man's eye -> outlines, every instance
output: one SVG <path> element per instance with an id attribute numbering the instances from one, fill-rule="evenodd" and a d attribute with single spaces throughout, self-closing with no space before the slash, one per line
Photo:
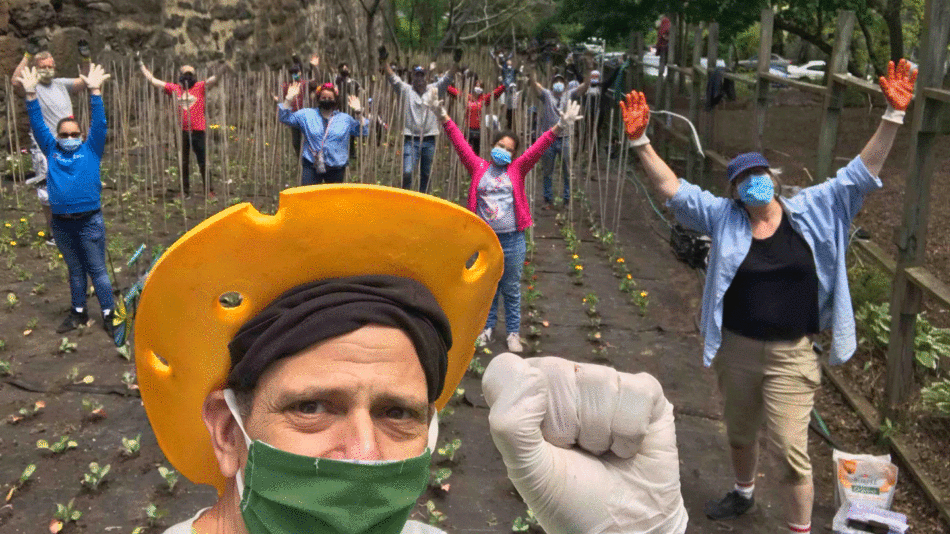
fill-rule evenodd
<path id="1" fill-rule="evenodd" d="M 296 412 L 306 414 L 315 414 L 325 412 L 326 410 L 324 406 L 321 402 L 317 401 L 304 401 L 299 403 L 294 407 Z"/>
<path id="2" fill-rule="evenodd" d="M 410 410 L 400 407 L 389 407 L 385 412 L 386 417 L 393 419 L 397 419 L 401 420 L 406 419 L 413 417 L 414 413 Z"/>

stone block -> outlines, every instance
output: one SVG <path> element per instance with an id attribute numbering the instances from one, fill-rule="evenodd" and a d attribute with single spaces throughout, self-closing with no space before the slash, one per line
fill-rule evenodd
<path id="1" fill-rule="evenodd" d="M 46 27 L 51 26 L 56 16 L 56 13 L 50 1 L 46 0 L 9 0 L 9 11 L 10 23 L 17 28 L 24 34 L 33 33 Z"/>
<path id="2" fill-rule="evenodd" d="M 167 17 L 164 23 L 164 27 L 170 29 L 176 29 L 181 27 L 184 23 L 185 19 L 181 14 L 175 14 Z"/>
<path id="3" fill-rule="evenodd" d="M 235 27 L 233 32 L 233 36 L 234 40 L 239 41 L 245 41 L 254 34 L 255 29 L 253 23 L 248 23 Z"/>

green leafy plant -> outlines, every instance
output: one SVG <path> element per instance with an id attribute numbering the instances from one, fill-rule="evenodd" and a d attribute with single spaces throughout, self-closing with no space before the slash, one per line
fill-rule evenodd
<path id="1" fill-rule="evenodd" d="M 99 420 L 105 418 L 104 406 L 99 402 L 92 398 L 87 397 L 82 399 L 82 407 L 84 414 L 84 418 L 91 421 Z"/>
<path id="2" fill-rule="evenodd" d="M 79 344 L 69 341 L 68 337 L 63 337 L 57 351 L 61 354 L 75 352 Z"/>
<path id="3" fill-rule="evenodd" d="M 622 278 L 619 286 L 619 290 L 632 295 L 638 288 L 638 284 L 633 278 L 631 274 L 627 273 Z"/>
<path id="4" fill-rule="evenodd" d="M 6 344 L 5 340 L 1 339 L 0 340 L 0 351 L 4 351 L 6 348 Z"/>
<path id="5" fill-rule="evenodd" d="M 29 330 L 35 330 L 38 324 L 38 319 L 37 317 L 33 317 L 28 320 L 28 321 L 26 325 L 26 329 Z"/>
<path id="6" fill-rule="evenodd" d="M 922 367 L 931 370 L 936 370 L 939 364 L 940 356 L 950 354 L 950 329 L 935 328 L 926 318 L 922 312 L 917 318 L 915 329 L 914 349 L 916 362 Z M 858 342 L 883 351 L 888 349 L 890 338 L 890 319 L 889 303 L 875 304 L 868 302 L 855 312 L 856 321 L 861 335 Z"/>
<path id="7" fill-rule="evenodd" d="M 484 374 L 485 368 L 482 364 L 479 358 L 475 355 L 470 362 L 468 367 L 468 371 L 472 373 L 476 377 L 480 377 Z"/>
<path id="8" fill-rule="evenodd" d="M 435 504 L 432 500 L 428 500 L 425 505 L 428 513 L 428 523 L 433 526 L 438 525 L 445 521 L 446 515 L 442 512 L 437 509 Z"/>
<path id="9" fill-rule="evenodd" d="M 134 390 L 138 389 L 138 385 L 136 384 L 136 380 L 135 375 L 131 372 L 123 372 L 122 379 L 123 384 L 130 390 Z"/>
<path id="10" fill-rule="evenodd" d="M 179 478 L 179 474 L 175 471 L 164 466 L 158 467 L 158 471 L 161 476 L 164 480 L 166 484 L 168 492 L 173 493 L 176 486 Z"/>
<path id="11" fill-rule="evenodd" d="M 30 407 L 25 407 L 21 408 L 14 414 L 8 415 L 7 422 L 10 424 L 17 424 L 23 420 L 31 418 L 37 415 L 46 405 L 44 401 L 37 401 Z"/>
<path id="12" fill-rule="evenodd" d="M 6 502 L 11 501 L 15 493 L 29 484 L 30 480 L 36 469 L 36 464 L 28 464 L 17 481 L 13 485 L 6 495 Z"/>
<path id="13" fill-rule="evenodd" d="M 19 304 L 19 298 L 13 293 L 11 292 L 6 295 L 6 305 L 8 312 L 12 312 Z"/>
<path id="14" fill-rule="evenodd" d="M 591 292 L 586 295 L 582 300 L 582 303 L 585 305 L 588 316 L 594 316 L 598 315 L 597 308 L 597 304 L 599 303 L 599 299 L 595 293 Z"/>
<path id="15" fill-rule="evenodd" d="M 159 508 L 153 503 L 149 503 L 144 509 L 149 526 L 155 526 L 162 519 L 168 514 L 168 510 Z"/>
<path id="16" fill-rule="evenodd" d="M 118 355 L 127 361 L 131 361 L 132 356 L 132 352 L 130 347 L 127 342 L 125 345 L 115 348 Z"/>
<path id="17" fill-rule="evenodd" d="M 536 517 L 530 507 L 526 512 L 525 516 L 519 516 L 513 521 L 512 528 L 512 532 L 527 532 L 533 529 L 540 528 Z"/>
<path id="18" fill-rule="evenodd" d="M 46 291 L 46 285 L 43 283 L 37 283 L 33 288 L 31 292 L 35 295 L 40 296 L 38 295 L 43 295 Z"/>
<path id="19" fill-rule="evenodd" d="M 9 376 L 11 373 L 11 364 L 9 361 L 0 359 L 0 376 Z"/>
<path id="20" fill-rule="evenodd" d="M 122 454 L 129 457 L 134 457 L 139 453 L 141 445 L 141 434 L 139 434 L 134 438 L 121 437 L 122 450 Z"/>
<path id="21" fill-rule="evenodd" d="M 441 468 L 430 472 L 430 476 L 429 487 L 436 491 L 438 493 L 443 495 L 449 491 L 451 485 L 446 481 L 452 476 L 452 470 L 449 468 Z"/>
<path id="22" fill-rule="evenodd" d="M 84 474 L 82 484 L 91 490 L 96 491 L 101 483 L 103 482 L 111 467 L 109 464 L 102 466 L 95 462 L 89 463 L 89 472 Z"/>
<path id="23" fill-rule="evenodd" d="M 891 437 L 899 433 L 900 429 L 898 425 L 891 421 L 890 419 L 885 417 L 884 422 L 879 426 L 878 444 L 882 446 L 886 445 L 889 441 Z"/>
<path id="24" fill-rule="evenodd" d="M 442 447 L 437 447 L 437 452 L 441 457 L 450 462 L 454 462 L 455 455 L 461 447 L 462 443 L 461 439 L 456 438 L 455 440 L 445 442 Z"/>
<path id="25" fill-rule="evenodd" d="M 18 281 L 22 282 L 30 280 L 33 276 L 31 272 L 18 266 L 13 266 L 13 271 Z"/>
<path id="26" fill-rule="evenodd" d="M 945 379 L 942 381 L 936 382 L 927 387 L 921 388 L 921 398 L 924 405 L 939 413 L 946 415 L 950 415 L 950 379 Z"/>
<path id="27" fill-rule="evenodd" d="M 77 521 L 82 516 L 82 512 L 76 509 L 74 505 L 74 499 L 72 499 L 65 505 L 57 503 L 57 509 L 51 522 L 50 527 L 50 532 L 59 532 L 63 527 L 66 524 Z"/>
<path id="28" fill-rule="evenodd" d="M 641 291 L 638 293 L 634 293 L 633 298 L 635 304 L 639 307 L 641 316 L 645 316 L 649 305 L 649 295 L 647 291 Z"/>
<path id="29" fill-rule="evenodd" d="M 51 454 L 56 455 L 61 454 L 70 449 L 78 447 L 78 443 L 75 441 L 70 439 L 68 435 L 64 435 L 57 441 L 53 443 L 50 443 L 45 440 L 38 440 L 36 445 L 38 449 L 48 450 Z"/>

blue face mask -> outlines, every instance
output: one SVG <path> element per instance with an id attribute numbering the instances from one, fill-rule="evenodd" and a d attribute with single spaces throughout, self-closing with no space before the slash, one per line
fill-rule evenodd
<path id="1" fill-rule="evenodd" d="M 510 164 L 512 160 L 511 153 L 508 151 L 500 147 L 494 147 L 491 152 L 491 156 L 493 160 L 497 165 L 502 166 L 506 166 Z"/>
<path id="2" fill-rule="evenodd" d="M 738 187 L 738 191 L 741 201 L 748 206 L 763 206 L 770 203 L 775 194 L 774 183 L 768 174 L 760 174 L 751 176 L 744 180 Z"/>
<path id="3" fill-rule="evenodd" d="M 554 92 L 558 93 L 563 92 L 564 88 L 564 83 L 560 82 L 555 82 L 552 87 Z"/>
<path id="4" fill-rule="evenodd" d="M 82 146 L 83 142 L 80 138 L 57 138 L 57 142 L 61 149 L 67 152 L 73 152 L 77 150 Z"/>

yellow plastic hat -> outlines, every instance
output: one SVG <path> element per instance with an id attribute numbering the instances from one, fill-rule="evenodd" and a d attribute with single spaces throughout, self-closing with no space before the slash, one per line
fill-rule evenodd
<path id="1" fill-rule="evenodd" d="M 135 322 L 135 357 L 142 400 L 159 444 L 169 461 L 192 482 L 215 485 L 220 493 L 225 487 L 200 410 L 208 393 L 224 386 L 231 365 L 227 346 L 240 327 L 286 290 L 309 281 L 366 274 L 387 274 L 419 280 L 431 291 L 450 321 L 453 339 L 444 390 L 435 405 L 441 409 L 452 396 L 472 357 L 475 340 L 482 328 L 503 269 L 503 253 L 493 230 L 477 216 L 456 205 L 431 196 L 385 187 L 362 185 L 322 186 L 291 189 L 280 194 L 280 208 L 274 216 L 263 215 L 246 202 L 225 210 L 200 223 L 169 248 L 153 269 L 144 287 Z M 234 302 L 228 293 L 240 294 L 240 305 L 229 307 Z M 475 262 L 466 266 L 477 252 Z"/>

